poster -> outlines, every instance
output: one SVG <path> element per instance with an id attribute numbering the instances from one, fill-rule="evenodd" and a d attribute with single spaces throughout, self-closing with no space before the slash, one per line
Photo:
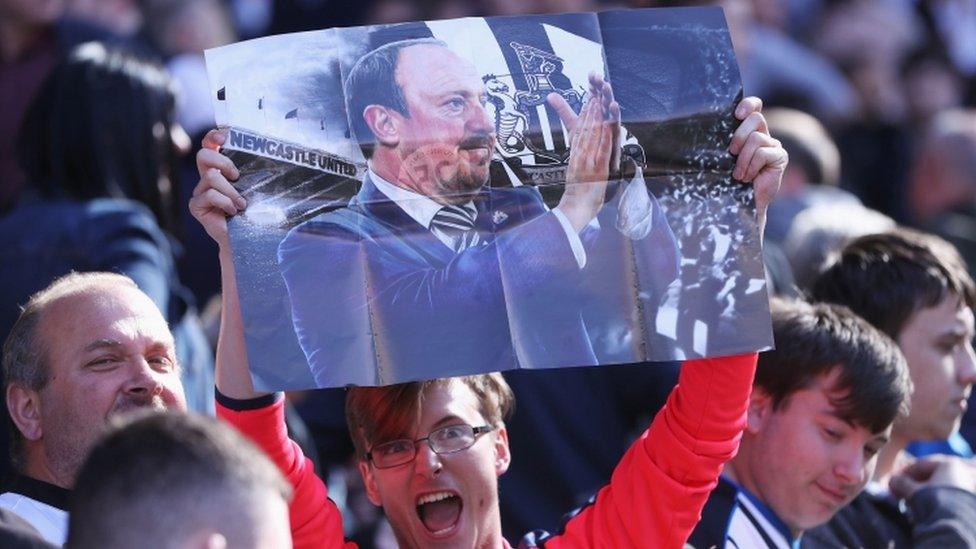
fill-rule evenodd
<path id="1" fill-rule="evenodd" d="M 261 38 L 211 50 L 206 55 L 218 125 L 230 129 L 224 149 L 242 172 L 236 184 L 249 208 L 229 223 L 255 386 L 264 390 L 382 384 L 511 369 L 589 366 L 726 355 L 768 348 L 772 341 L 752 188 L 731 178 L 734 159 L 726 150 L 736 123 L 732 113 L 741 96 L 741 83 L 723 15 L 719 8 L 677 8 L 531 16 L 474 18 L 334 29 Z"/>

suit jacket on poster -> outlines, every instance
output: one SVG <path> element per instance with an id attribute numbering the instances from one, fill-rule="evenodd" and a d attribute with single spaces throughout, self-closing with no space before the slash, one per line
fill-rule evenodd
<path id="1" fill-rule="evenodd" d="M 481 235 L 480 244 L 456 254 L 378 190 L 367 175 L 358 195 L 344 208 L 318 216 L 292 229 L 279 246 L 279 261 L 291 302 L 295 331 L 319 386 L 372 385 L 524 367 L 594 366 L 598 362 L 583 321 L 582 306 L 599 285 L 586 282 L 558 218 L 547 210 L 535 188 L 485 188 L 474 201 L 478 211 L 475 228 Z M 582 236 L 585 247 L 599 231 L 587 229 Z"/>

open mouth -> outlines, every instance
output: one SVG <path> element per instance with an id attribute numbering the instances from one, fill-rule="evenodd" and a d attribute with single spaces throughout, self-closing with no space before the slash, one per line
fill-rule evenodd
<path id="1" fill-rule="evenodd" d="M 463 507 L 463 501 L 458 495 L 450 492 L 437 492 L 423 495 L 417 499 L 416 509 L 419 518 L 427 530 L 434 536 L 443 536 L 449 534 L 458 523 Z"/>

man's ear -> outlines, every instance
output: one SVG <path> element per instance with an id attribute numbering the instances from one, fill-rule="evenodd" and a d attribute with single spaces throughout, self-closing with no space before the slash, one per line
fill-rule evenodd
<path id="1" fill-rule="evenodd" d="M 500 476 L 506 472 L 510 466 L 511 460 L 507 430 L 503 422 L 493 433 L 494 437 L 494 447 L 496 475 Z"/>
<path id="2" fill-rule="evenodd" d="M 399 135 L 397 126 L 395 122 L 395 114 L 387 107 L 379 105 L 369 105 L 364 109 L 363 116 L 364 120 L 371 130 L 374 135 L 376 140 L 382 145 L 390 147 L 394 147 L 398 145 L 399 141 Z"/>
<path id="3" fill-rule="evenodd" d="M 755 434 L 759 432 L 768 418 L 773 412 L 772 408 L 773 402 L 772 396 L 762 388 L 758 386 L 754 386 L 751 393 L 747 417 L 746 433 Z"/>
<path id="4" fill-rule="evenodd" d="M 370 467 L 369 463 L 364 460 L 359 460 L 358 465 L 359 471 L 362 477 L 368 499 L 376 506 L 382 506 L 379 490 L 374 475 L 374 469 Z"/>
<path id="5" fill-rule="evenodd" d="M 43 434 L 39 392 L 27 388 L 17 382 L 11 382 L 6 389 L 6 405 L 10 417 L 24 438 L 30 441 L 38 441 Z"/>

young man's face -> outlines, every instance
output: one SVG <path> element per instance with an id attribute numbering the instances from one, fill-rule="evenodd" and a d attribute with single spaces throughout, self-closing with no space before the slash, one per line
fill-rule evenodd
<path id="1" fill-rule="evenodd" d="M 907 361 L 914 388 L 909 416 L 897 422 L 896 427 L 899 436 L 912 440 L 945 439 L 958 428 L 960 418 L 965 409 L 971 386 L 976 378 L 976 357 L 971 343 L 974 335 L 974 315 L 958 296 L 950 296 L 934 307 L 919 310 L 911 316 L 899 334 L 898 343 Z"/>
<path id="2" fill-rule="evenodd" d="M 396 128 L 397 150 L 401 163 L 401 173 L 398 180 L 412 189 L 441 203 L 462 203 L 471 199 L 487 182 L 495 141 L 493 124 L 485 110 L 486 93 L 484 84 L 472 65 L 444 47 L 436 45 L 414 45 L 401 50 L 397 63 L 395 79 L 402 91 L 408 110 L 408 117 L 390 110 Z"/>
<path id="3" fill-rule="evenodd" d="M 412 462 L 386 469 L 381 469 L 362 461 L 360 468 L 370 500 L 383 508 L 401 548 L 470 548 L 496 546 L 502 542 L 496 478 L 507 470 L 510 460 L 506 430 L 503 426 L 479 437 L 470 448 L 455 453 L 439 455 L 433 452 L 425 441 L 416 443 L 417 455 Z M 476 427 L 489 424 L 480 412 L 476 395 L 462 382 L 451 380 L 446 383 L 434 386 L 425 393 L 419 423 L 411 433 L 404 433 L 404 438 L 416 439 L 427 436 L 432 430 L 451 425 L 467 424 Z M 421 504 L 430 498 L 437 501 Z"/>
<path id="4" fill-rule="evenodd" d="M 777 410 L 773 410 L 771 398 L 760 388 L 755 388 L 749 411 L 748 426 L 742 442 L 743 460 L 736 459 L 734 470 L 738 481 L 761 500 L 796 534 L 826 522 L 857 495 L 873 475 L 878 450 L 887 442 L 891 427 L 880 433 L 871 433 L 866 428 L 849 423 L 839 417 L 833 402 L 845 395 L 833 389 L 840 370 L 836 368 L 827 375 L 821 376 L 810 387 L 793 393 Z"/>

